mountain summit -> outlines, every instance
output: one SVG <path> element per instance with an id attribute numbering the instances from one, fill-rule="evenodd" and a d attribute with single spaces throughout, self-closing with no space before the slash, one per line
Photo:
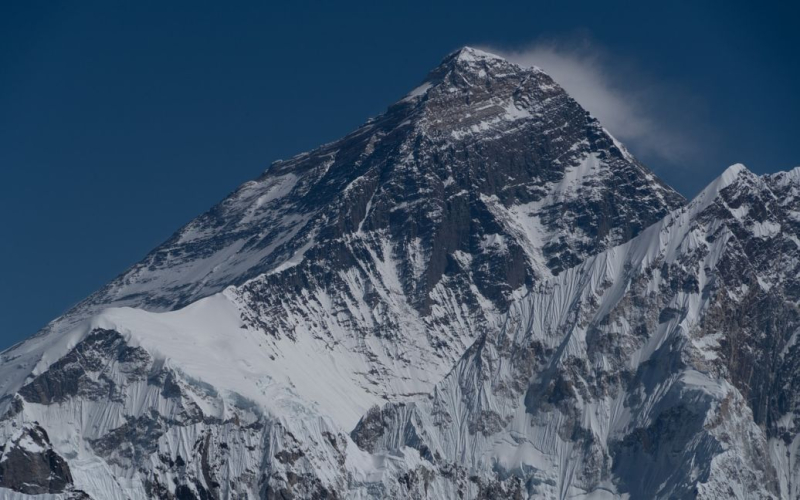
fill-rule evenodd
<path id="1" fill-rule="evenodd" d="M 45 493 L 61 498 L 373 498 L 618 497 L 723 496 L 728 470 L 749 471 L 730 485 L 734 494 L 777 495 L 794 485 L 788 468 L 754 459 L 728 460 L 752 435 L 751 458 L 791 453 L 793 441 L 780 405 L 770 408 L 772 385 L 752 394 L 744 375 L 767 359 L 729 348 L 724 331 L 695 329 L 716 306 L 732 311 L 724 293 L 743 294 L 772 282 L 772 290 L 789 290 L 788 275 L 746 274 L 743 268 L 721 266 L 726 255 L 744 262 L 749 248 L 769 251 L 794 240 L 776 237 L 775 225 L 791 224 L 791 204 L 775 201 L 795 192 L 794 175 L 759 178 L 736 166 L 690 204 L 641 164 L 547 74 L 467 47 L 446 57 L 415 90 L 344 138 L 277 163 L 179 231 L 140 262 L 28 340 L 2 353 L 0 372 L 0 487 L 17 497 Z M 768 218 L 752 203 L 728 197 L 733 191 L 771 201 Z M 694 465 L 679 468 L 669 432 Z M 733 442 L 705 428 L 717 417 Z M 725 403 L 746 415 L 737 421 L 718 409 Z M 775 307 L 790 315 L 785 295 L 774 295 Z M 783 428 L 784 449 L 768 444 Z M 656 471 L 666 465 L 677 468 L 672 477 Z M 765 351 L 793 343 L 763 344 Z M 713 357 L 734 356 L 730 365 Z M 774 429 L 758 435 L 766 421 Z"/>

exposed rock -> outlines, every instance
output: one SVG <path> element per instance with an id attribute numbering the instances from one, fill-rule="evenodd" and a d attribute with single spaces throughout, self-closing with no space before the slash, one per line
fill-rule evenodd
<path id="1" fill-rule="evenodd" d="M 7 488 L 18 492 L 32 495 L 50 493 L 62 493 L 71 488 L 73 480 L 69 467 L 66 461 L 53 450 L 46 431 L 35 423 L 21 429 L 0 448 L 0 488 Z"/>

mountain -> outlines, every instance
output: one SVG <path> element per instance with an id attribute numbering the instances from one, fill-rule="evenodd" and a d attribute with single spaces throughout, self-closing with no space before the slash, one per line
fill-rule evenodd
<path id="1" fill-rule="evenodd" d="M 491 54 L 466 47 L 447 57 L 415 90 L 345 138 L 278 163 L 183 228 L 143 260 L 30 339 L 2 353 L 0 369 L 0 489 L 9 499 L 47 493 L 52 498 L 605 498 L 713 498 L 794 497 L 794 351 L 797 233 L 797 171 L 760 178 L 737 165 L 689 203 L 658 179 L 540 69 L 520 67 Z"/>

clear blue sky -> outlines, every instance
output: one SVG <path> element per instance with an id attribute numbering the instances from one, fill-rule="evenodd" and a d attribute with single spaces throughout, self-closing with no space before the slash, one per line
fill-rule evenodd
<path id="1" fill-rule="evenodd" d="M 654 120 L 693 144 L 678 161 L 632 142 L 632 151 L 684 194 L 692 195 L 726 166 L 741 161 L 757 172 L 784 170 L 800 164 L 800 81 L 798 13 L 786 2 L 660 2 L 654 7 L 635 2 L 336 2 L 20 2 L 0 4 L 0 310 L 0 349 L 22 339 L 134 263 L 179 227 L 279 159 L 340 137 L 408 92 L 449 52 L 465 44 L 520 50 L 543 42 L 560 47 L 583 46 L 618 88 L 628 88 Z"/>

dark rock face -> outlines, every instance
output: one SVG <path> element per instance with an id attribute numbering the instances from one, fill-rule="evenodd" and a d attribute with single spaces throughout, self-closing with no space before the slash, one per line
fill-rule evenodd
<path id="1" fill-rule="evenodd" d="M 719 342 L 719 373 L 727 378 L 742 394 L 756 424 L 764 429 L 767 437 L 781 440 L 789 448 L 797 438 L 800 421 L 800 399 L 795 388 L 800 375 L 800 347 L 795 340 L 800 325 L 800 312 L 797 307 L 800 271 L 799 224 L 796 215 L 800 209 L 799 170 L 760 177 L 744 171 L 738 181 L 720 192 L 720 201 L 705 214 L 706 224 L 725 222 L 724 228 L 730 230 L 730 251 L 721 258 L 715 282 L 704 293 L 713 294 L 717 299 L 701 324 L 703 335 L 721 335 Z M 759 457 L 770 472 L 771 489 L 777 493 L 779 479 L 766 457 Z M 790 484 L 797 482 L 792 476 L 798 472 L 795 467 L 788 471 Z M 726 237 L 720 229 L 715 238 Z"/>
<path id="2" fill-rule="evenodd" d="M 612 453 L 614 458 L 612 472 L 621 479 L 618 484 L 621 491 L 629 493 L 632 498 L 647 498 L 655 495 L 659 497 L 670 495 L 677 498 L 696 498 L 698 493 L 696 486 L 698 482 L 705 482 L 708 478 L 710 463 L 704 463 L 698 476 L 692 474 L 686 465 L 692 463 L 692 451 L 694 444 L 690 442 L 701 433 L 705 414 L 683 405 L 677 404 L 660 413 L 650 426 L 637 429 L 615 444 Z M 705 450 L 711 454 L 720 453 L 722 449 L 716 441 L 706 435 L 704 444 Z M 669 485 L 670 491 L 659 491 L 660 485 Z M 678 484 L 674 484 L 676 477 Z"/>
<path id="3" fill-rule="evenodd" d="M 100 439 L 89 441 L 92 447 L 98 455 L 103 457 L 111 464 L 122 466 L 129 464 L 140 465 L 158 451 L 158 438 L 163 435 L 166 423 L 156 414 L 144 416 L 134 419 L 110 432 Z"/>
<path id="4" fill-rule="evenodd" d="M 375 448 L 375 444 L 382 436 L 388 426 L 383 417 L 383 413 L 380 407 L 374 406 L 359 421 L 357 425 L 351 434 L 354 441 L 361 449 L 372 452 Z"/>
<path id="5" fill-rule="evenodd" d="M 61 493 L 70 488 L 72 484 L 72 477 L 67 462 L 53 450 L 46 431 L 38 425 L 34 424 L 21 430 L 17 437 L 0 447 L 0 487 L 10 489 L 21 493 L 30 494 Z"/>
<path id="6" fill-rule="evenodd" d="M 273 165 L 263 180 L 290 175 L 302 176 L 290 199 L 312 218 L 300 232 L 317 235 L 296 278 L 299 288 L 314 287 L 312 276 L 335 273 L 363 262 L 366 252 L 380 250 L 372 239 L 378 235 L 394 243 L 391 258 L 398 260 L 404 293 L 421 312 L 426 314 L 434 301 L 430 292 L 446 276 L 468 293 L 468 282 L 503 309 L 512 290 L 579 263 L 585 257 L 627 240 L 683 202 L 681 197 L 655 179 L 647 170 L 619 149 L 598 123 L 544 73 L 521 69 L 499 59 L 474 60 L 456 53 L 428 76 L 425 96 L 402 101 L 345 139 L 298 158 Z M 533 241 L 510 222 L 510 212 L 520 212 L 519 218 L 537 217 L 545 235 L 543 241 Z M 575 185 L 553 194 L 554 187 L 581 168 L 586 157 L 596 158 L 596 169 L 587 166 Z M 454 255 L 471 255 L 471 263 L 460 266 Z M 543 259 L 546 268 L 536 270 L 531 253 Z M 274 266 L 282 256 L 274 254 L 261 264 Z M 335 276 L 322 276 L 319 282 L 335 283 Z M 270 280 L 264 284 L 271 289 L 281 285 Z M 306 241 L 291 245 L 298 249 Z"/>
<path id="7" fill-rule="evenodd" d="M 50 366 L 48 370 L 20 389 L 19 394 L 28 402 L 42 404 L 59 403 L 76 396 L 82 396 L 93 400 L 114 399 L 119 397 L 119 391 L 114 382 L 101 373 L 110 361 L 117 363 L 121 371 L 126 374 L 134 381 L 145 377 L 147 366 L 150 362 L 150 357 L 144 349 L 128 346 L 117 331 L 97 329 L 65 356 Z M 99 377 L 91 377 L 89 373 L 100 373 Z"/>

